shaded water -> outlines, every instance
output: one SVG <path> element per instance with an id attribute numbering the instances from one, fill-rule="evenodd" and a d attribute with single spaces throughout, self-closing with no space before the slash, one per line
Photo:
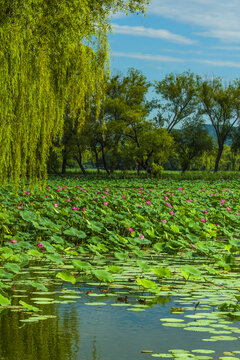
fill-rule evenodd
<path id="1" fill-rule="evenodd" d="M 114 360 L 130 360 L 153 359 L 152 354 L 142 354 L 141 350 L 151 350 L 155 353 L 166 353 L 171 349 L 183 349 L 187 350 L 198 349 L 208 349 L 215 350 L 215 354 L 209 354 L 214 359 L 219 359 L 223 352 L 228 351 L 240 350 L 239 333 L 231 336 L 237 336 L 239 340 L 231 341 L 203 342 L 202 338 L 209 338 L 211 334 L 203 332 L 186 331 L 182 328 L 162 326 L 161 318 L 171 318 L 184 319 L 185 323 L 199 320 L 183 316 L 205 313 L 204 297 L 198 308 L 190 306 L 196 299 L 192 299 L 188 304 L 188 298 L 173 296 L 160 296 L 158 302 L 153 307 L 140 311 L 142 306 L 138 303 L 136 293 L 129 294 L 128 303 L 118 302 L 119 308 L 110 304 L 116 304 L 116 296 L 107 295 L 99 297 L 86 296 L 86 292 L 90 287 L 82 283 L 81 287 L 71 286 L 76 289 L 78 298 L 72 304 L 55 304 L 35 305 L 42 309 L 45 314 L 55 315 L 57 317 L 33 323 L 25 323 L 18 320 L 28 318 L 27 313 L 4 310 L 0 316 L 0 360 L 7 360 Z M 184 315 L 171 313 L 171 307 L 185 307 Z M 64 293 L 59 285 L 49 289 L 55 293 L 55 298 Z M 86 302 L 95 302 L 97 301 L 103 302 L 107 305 L 85 305 Z M 29 303 L 32 298 L 37 295 L 30 294 L 23 300 Z M 127 310 L 135 307 L 140 305 L 139 312 Z M 240 321 L 233 321 L 232 326 L 239 327 Z M 100 294 L 98 287 L 92 287 L 93 291 Z M 214 311 L 216 307 L 212 306 L 207 311 Z M 38 297 L 49 296 L 44 294 Z M 216 318 L 215 323 L 220 320 Z"/>

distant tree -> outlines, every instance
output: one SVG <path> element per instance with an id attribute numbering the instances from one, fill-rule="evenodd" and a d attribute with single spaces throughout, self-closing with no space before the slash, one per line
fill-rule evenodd
<path id="1" fill-rule="evenodd" d="M 158 109 L 158 113 L 155 120 L 161 128 L 166 122 L 167 131 L 170 133 L 176 125 L 188 117 L 193 115 L 196 110 L 197 106 L 197 94 L 198 78 L 193 73 L 187 72 L 183 72 L 185 73 L 175 75 L 175 74 L 166 75 L 164 79 L 160 81 L 155 81 L 155 89 L 157 94 L 160 95 L 160 99 L 156 101 L 156 108 Z"/>
<path id="2" fill-rule="evenodd" d="M 138 172 L 142 167 L 147 173 L 151 173 L 152 165 L 153 164 L 163 165 L 167 160 L 174 152 L 174 142 L 172 136 L 168 133 L 166 129 L 158 128 L 154 127 L 151 122 L 145 120 L 145 121 L 133 123 L 131 125 L 128 129 L 126 136 L 128 138 L 128 142 L 127 150 L 128 152 L 137 164 L 138 168 Z"/>
<path id="3" fill-rule="evenodd" d="M 223 151 L 225 142 L 231 134 L 232 130 L 234 126 L 238 121 L 240 117 L 240 83 L 236 81 L 227 85 L 223 85 L 222 79 L 217 78 L 212 81 L 201 80 L 199 90 L 199 100 L 201 103 L 201 113 L 207 115 L 211 122 L 216 132 L 218 146 L 218 150 L 215 162 L 214 171 L 218 171 L 219 164 Z"/>
<path id="4" fill-rule="evenodd" d="M 212 150 L 214 146 L 213 138 L 209 135 L 207 130 L 204 128 L 204 124 L 202 120 L 198 118 L 194 118 L 190 120 L 185 120 L 180 130 L 173 130 L 172 133 L 176 146 L 176 153 L 179 159 L 183 173 L 188 170 L 193 160 L 200 157 L 206 152 L 208 152 Z"/>
<path id="5" fill-rule="evenodd" d="M 113 76 L 109 81 L 106 91 L 106 95 L 98 121 L 100 124 L 100 133 L 99 142 L 101 147 L 103 164 L 107 172 L 113 172 L 121 157 L 122 145 L 129 134 L 129 130 L 133 126 L 135 130 L 138 126 L 142 127 L 142 123 L 150 113 L 151 108 L 146 98 L 149 88 L 151 84 L 143 74 L 137 69 L 130 68 L 125 76 L 118 74 Z"/>

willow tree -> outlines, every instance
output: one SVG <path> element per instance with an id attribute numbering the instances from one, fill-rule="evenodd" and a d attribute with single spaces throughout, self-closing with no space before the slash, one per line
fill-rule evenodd
<path id="1" fill-rule="evenodd" d="M 94 100 L 99 106 L 108 72 L 108 65 L 109 61 L 107 35 L 110 29 L 109 24 L 110 15 L 116 11 L 133 12 L 143 12 L 148 0 L 5 0 L 1 0 L 0 13 L 0 158 L 0 182 L 7 178 L 17 182 L 28 174 L 30 178 L 41 177 L 46 174 L 46 162 L 52 139 L 62 134 L 64 109 L 67 102 L 72 114 L 78 112 L 79 126 L 85 121 L 86 111 L 85 100 L 94 94 Z"/>

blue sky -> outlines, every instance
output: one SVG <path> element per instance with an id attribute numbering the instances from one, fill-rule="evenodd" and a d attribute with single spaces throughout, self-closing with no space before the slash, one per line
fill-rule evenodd
<path id="1" fill-rule="evenodd" d="M 142 71 L 150 81 L 160 80 L 168 73 L 179 73 L 189 70 L 205 78 L 220 77 L 227 81 L 240 77 L 240 0 L 152 0 L 145 17 L 141 15 L 134 15 L 126 16 L 119 14 L 112 19 L 113 33 L 109 35 L 109 41 L 112 53 L 111 66 L 112 73 L 120 70 L 124 75 L 130 66 Z"/>

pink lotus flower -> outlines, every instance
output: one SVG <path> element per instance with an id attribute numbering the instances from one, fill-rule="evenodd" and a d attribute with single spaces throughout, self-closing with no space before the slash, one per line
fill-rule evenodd
<path id="1" fill-rule="evenodd" d="M 202 218 L 201 217 L 200 221 L 205 223 L 206 221 L 206 219 Z"/>
<path id="2" fill-rule="evenodd" d="M 203 213 L 208 213 L 208 211 L 206 210 L 204 210 Z"/>
<path id="3" fill-rule="evenodd" d="M 19 242 L 15 239 L 11 239 L 10 243 L 11 241 L 12 245 L 13 243 L 17 243 Z"/>
<path id="4" fill-rule="evenodd" d="M 142 234 L 141 233 L 139 237 L 141 238 L 139 239 L 144 239 L 144 235 Z"/>
<path id="5" fill-rule="evenodd" d="M 44 247 L 42 246 L 44 245 L 40 242 L 36 245 L 40 248 Z"/>
<path id="6" fill-rule="evenodd" d="M 103 201 L 105 202 L 102 203 L 106 206 L 108 206 L 108 202 Z"/>
<path id="7" fill-rule="evenodd" d="M 130 232 L 131 234 L 134 230 L 131 228 L 127 228 L 126 230 Z"/>
<path id="8" fill-rule="evenodd" d="M 151 203 L 150 200 L 147 200 L 146 203 L 148 205 L 152 204 Z"/>

